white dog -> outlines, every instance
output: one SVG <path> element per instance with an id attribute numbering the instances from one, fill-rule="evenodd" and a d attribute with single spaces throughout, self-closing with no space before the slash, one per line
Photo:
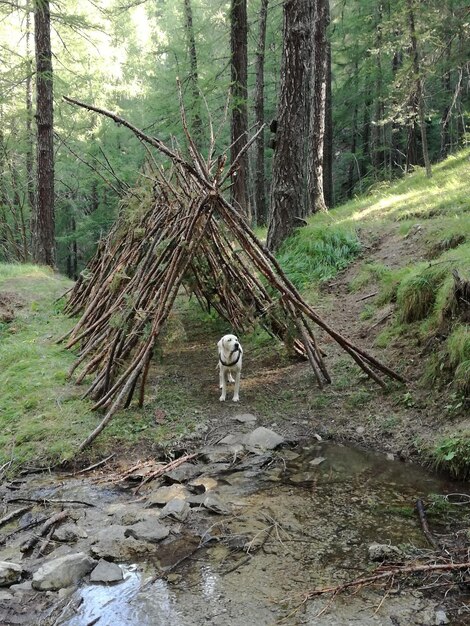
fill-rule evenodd
<path id="1" fill-rule="evenodd" d="M 221 392 L 220 401 L 225 401 L 226 397 L 226 388 L 227 382 L 235 383 L 233 398 L 233 402 L 239 402 L 239 390 L 243 351 L 238 339 L 235 335 L 227 334 L 222 337 L 218 343 L 218 352 L 219 360 L 218 364 L 219 372 L 219 377 Z M 234 380 L 232 374 L 236 375 Z"/>

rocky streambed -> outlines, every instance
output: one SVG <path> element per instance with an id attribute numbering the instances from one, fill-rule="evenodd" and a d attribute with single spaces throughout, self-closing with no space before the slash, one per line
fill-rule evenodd
<path id="1" fill-rule="evenodd" d="M 311 590 L 336 585 L 375 573 L 379 564 L 444 563 L 445 553 L 458 548 L 464 554 L 467 545 L 468 507 L 453 505 L 431 494 L 461 494 L 448 499 L 464 503 L 464 487 L 385 456 L 314 439 L 300 446 L 265 428 L 256 428 L 253 416 L 240 416 L 240 427 L 221 440 L 197 449 L 189 459 L 163 468 L 150 460 L 130 468 L 99 469 L 76 476 L 68 474 L 28 475 L 1 486 L 3 504 L 0 555 L 0 624 L 186 626 L 210 625 L 260 626 L 278 623 L 345 626 L 351 624 L 401 626 L 469 623 L 470 615 L 466 610 L 467 572 L 448 580 L 446 572 L 407 580 L 391 577 L 385 586 L 352 587 L 350 593 L 318 595 L 305 600 Z M 430 547 L 413 507 L 418 497 L 443 509 L 438 530 L 439 551 Z M 451 536 L 447 523 L 462 530 Z M 145 482 L 152 472 L 160 476 Z"/>

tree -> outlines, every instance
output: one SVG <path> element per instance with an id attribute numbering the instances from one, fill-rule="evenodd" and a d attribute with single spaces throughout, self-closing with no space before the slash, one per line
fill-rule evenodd
<path id="1" fill-rule="evenodd" d="M 294 230 L 297 220 L 303 213 L 305 161 L 304 157 L 305 133 L 307 126 L 307 107 L 306 88 L 308 81 L 309 56 L 311 51 L 310 38 L 310 0 L 285 0 L 283 12 L 283 49 L 277 119 L 276 146 L 273 165 L 271 193 L 271 207 L 267 243 L 269 249 L 275 251 Z"/>
<path id="2" fill-rule="evenodd" d="M 407 4 L 409 25 L 409 31 L 411 44 L 412 64 L 415 83 L 415 90 L 412 95 L 412 100 L 416 109 L 418 114 L 424 163 L 427 177 L 431 177 L 432 173 L 428 150 L 427 131 L 426 129 L 423 81 L 420 68 L 420 61 L 416 33 L 413 0 L 407 0 Z"/>
<path id="3" fill-rule="evenodd" d="M 247 142 L 248 130 L 248 109 L 247 102 L 248 98 L 247 83 L 247 38 L 248 32 L 246 0 L 232 0 L 231 9 L 231 86 L 232 108 L 231 141 L 231 162 L 233 163 Z M 250 212 L 248 193 L 248 178 L 249 174 L 248 155 L 245 151 L 238 162 L 238 168 L 235 174 L 232 189 L 232 201 L 241 212 L 249 216 Z"/>
<path id="4" fill-rule="evenodd" d="M 50 27 L 50 13 L 49 0 L 35 0 L 34 11 L 35 42 L 36 50 L 36 112 L 37 134 L 37 192 L 36 213 L 33 224 L 33 257 L 35 262 L 55 267 L 55 247 L 54 230 L 55 226 L 54 209 L 54 164 L 53 141 L 53 78 Z"/>
<path id="5" fill-rule="evenodd" d="M 328 63 L 329 56 L 328 52 L 327 29 L 329 21 L 329 0 L 315 0 L 313 7 L 312 50 L 311 76 L 310 80 L 311 84 L 310 92 L 312 101 L 310 111 L 308 142 L 309 142 L 307 176 L 309 208 L 309 212 L 327 211 L 323 188 L 324 173 L 323 169 L 327 97 Z"/>
<path id="6" fill-rule="evenodd" d="M 265 124 L 264 105 L 264 71 L 266 36 L 266 27 L 268 6 L 269 0 L 261 0 L 259 16 L 259 25 L 255 67 L 255 81 L 254 104 L 255 124 L 257 128 L 261 128 Z M 263 129 L 258 136 L 256 142 L 256 147 L 254 176 L 255 218 L 256 224 L 265 225 L 267 221 L 266 187 L 265 172 L 265 150 L 264 146 L 265 136 Z"/>
<path id="7" fill-rule="evenodd" d="M 189 78 L 193 99 L 191 108 L 192 128 L 196 145 L 201 147 L 202 135 L 202 124 L 200 108 L 200 98 L 198 80 L 198 65 L 193 22 L 193 16 L 191 0 L 184 0 L 185 23 L 190 71 Z"/>

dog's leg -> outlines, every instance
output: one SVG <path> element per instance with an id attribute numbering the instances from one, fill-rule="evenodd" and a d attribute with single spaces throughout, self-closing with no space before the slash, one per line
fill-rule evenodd
<path id="1" fill-rule="evenodd" d="M 220 382 L 221 394 L 219 399 L 221 402 L 225 401 L 226 397 L 226 383 L 225 374 L 222 367 L 220 367 Z"/>
<path id="2" fill-rule="evenodd" d="M 234 383 L 235 381 L 231 373 L 229 371 L 228 378 L 228 382 L 230 383 Z"/>
<path id="3" fill-rule="evenodd" d="M 234 389 L 233 402 L 238 402 L 239 400 L 239 396 L 240 378 L 241 372 L 237 370 L 235 377 L 235 385 Z"/>

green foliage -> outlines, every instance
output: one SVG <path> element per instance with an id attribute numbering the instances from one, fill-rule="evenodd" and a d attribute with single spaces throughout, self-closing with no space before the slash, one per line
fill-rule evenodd
<path id="1" fill-rule="evenodd" d="M 447 276 L 449 271 L 445 264 L 442 264 L 425 267 L 419 266 L 412 270 L 400 284 L 397 291 L 397 303 L 398 319 L 407 323 L 423 319 L 430 313 L 435 303 L 437 291 L 439 287 Z"/>
<path id="2" fill-rule="evenodd" d="M 339 271 L 344 268 L 357 256 L 361 248 L 360 243 L 355 233 L 335 226 L 317 226 L 313 223 L 308 226 L 298 230 L 283 245 L 278 254 L 278 259 L 287 275 L 297 287 L 302 288 L 313 282 L 325 281 L 331 278 Z"/>
<path id="3" fill-rule="evenodd" d="M 470 433 L 464 432 L 459 435 L 447 437 L 440 440 L 435 446 L 431 453 L 431 457 L 436 468 L 444 470 L 463 480 L 470 478 Z"/>

